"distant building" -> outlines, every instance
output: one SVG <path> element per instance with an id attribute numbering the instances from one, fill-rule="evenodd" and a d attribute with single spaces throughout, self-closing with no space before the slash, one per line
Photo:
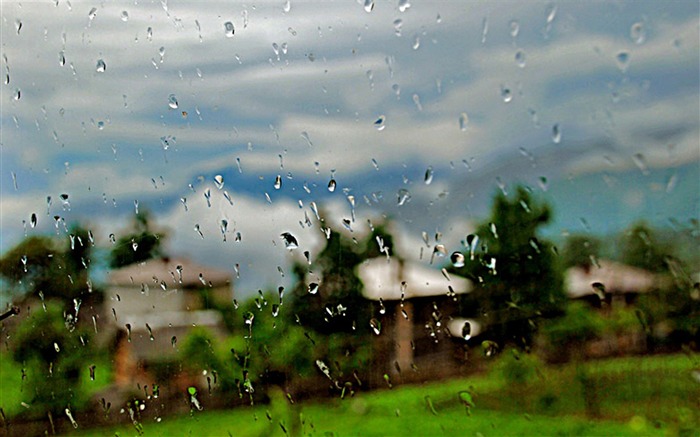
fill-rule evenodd
<path id="1" fill-rule="evenodd" d="M 232 277 L 229 272 L 199 265 L 185 259 L 162 258 L 149 260 L 109 272 L 103 316 L 111 328 L 107 330 L 113 340 L 115 351 L 115 384 L 124 388 L 155 383 L 156 364 L 172 360 L 177 356 L 178 342 L 185 339 L 193 327 L 206 327 L 215 334 L 224 335 L 223 319 L 220 312 L 210 309 L 217 303 L 231 303 L 233 296 Z"/>
<path id="2" fill-rule="evenodd" d="M 379 316 L 377 320 L 381 325 L 380 334 L 376 337 L 374 357 L 374 380 L 381 379 L 384 374 L 399 376 L 402 380 L 421 379 L 430 373 L 430 378 L 455 373 L 459 366 L 461 349 L 454 343 L 454 337 L 462 337 L 462 326 L 470 322 L 471 336 L 478 334 L 479 326 L 477 322 L 454 317 L 458 314 L 458 295 L 468 293 L 472 288 L 471 282 L 459 276 L 449 276 L 437 269 L 398 260 L 394 258 L 373 258 L 358 265 L 358 274 L 364 285 L 363 296 L 379 304 Z"/>
<path id="3" fill-rule="evenodd" d="M 659 276 L 645 270 L 609 260 L 600 260 L 597 266 L 578 266 L 567 269 L 565 276 L 565 291 L 570 299 L 582 299 L 588 301 L 593 305 L 599 307 L 604 304 L 608 307 L 615 305 L 628 305 L 634 303 L 638 295 L 657 289 L 662 283 Z"/>

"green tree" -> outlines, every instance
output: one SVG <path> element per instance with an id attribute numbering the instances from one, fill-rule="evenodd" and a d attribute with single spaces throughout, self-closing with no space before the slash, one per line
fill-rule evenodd
<path id="1" fill-rule="evenodd" d="M 475 254 L 475 259 L 456 271 L 472 279 L 475 283 L 475 290 L 467 298 L 471 302 L 476 302 L 487 326 L 486 335 L 499 344 L 513 342 L 521 346 L 531 346 L 538 319 L 560 313 L 565 301 L 562 272 L 556 266 L 552 244 L 538 236 L 539 228 L 548 223 L 551 217 L 550 207 L 546 203 L 535 200 L 526 188 L 518 186 L 511 198 L 499 192 L 494 199 L 490 220 L 478 226 L 477 233 L 481 243 Z"/>
<path id="2" fill-rule="evenodd" d="M 291 312 L 297 316 L 303 325 L 310 327 L 318 333 L 327 334 L 338 332 L 366 332 L 369 326 L 370 312 L 369 302 L 361 295 L 362 284 L 355 272 L 355 267 L 364 259 L 356 250 L 352 241 L 339 232 L 331 231 L 325 247 L 319 254 L 310 269 L 309 281 L 313 282 L 318 276 L 317 290 L 309 291 L 305 281 L 307 277 L 305 266 L 299 264 L 293 268 L 300 281 L 292 293 Z"/>
<path id="3" fill-rule="evenodd" d="M 78 225 L 72 226 L 66 239 L 62 241 L 45 236 L 33 236 L 26 238 L 4 255 L 0 261 L 0 274 L 10 282 L 10 286 L 20 294 L 31 294 L 48 299 L 55 298 L 61 300 L 66 308 L 75 306 L 75 299 L 85 300 L 93 291 L 89 275 L 92 251 L 92 235 L 88 230 Z M 95 298 L 100 293 L 94 293 Z"/>
<path id="4" fill-rule="evenodd" d="M 625 231 L 620 239 L 620 255 L 621 261 L 629 265 L 641 268 L 655 273 L 668 272 L 668 267 L 666 261 L 673 251 L 668 242 L 659 240 L 656 232 L 644 222 L 638 222 Z"/>
<path id="5" fill-rule="evenodd" d="M 80 389 L 80 375 L 88 369 L 88 364 L 91 354 L 88 332 L 75 327 L 72 321 L 72 316 L 55 303 L 49 302 L 44 310 L 35 311 L 20 324 L 14 336 L 12 358 L 25 369 L 27 386 L 32 394 L 30 403 L 32 407 L 31 411 L 44 415 L 48 412 L 63 415 L 66 408 L 79 409 L 84 405 L 85 400 Z"/>
<path id="6" fill-rule="evenodd" d="M 141 262 L 164 255 L 162 247 L 162 243 L 167 236 L 166 232 L 155 232 L 151 227 L 151 214 L 146 210 L 142 210 L 133 217 L 131 228 L 126 235 L 124 235 L 118 239 L 110 254 L 109 263 L 110 267 L 117 268 Z"/>
<path id="7" fill-rule="evenodd" d="M 577 266 L 582 267 L 589 268 L 594 265 L 594 259 L 598 259 L 602 251 L 602 245 L 601 240 L 595 237 L 584 235 L 577 234 L 569 236 L 566 240 L 562 252 L 562 263 L 564 267 L 573 267 Z"/>

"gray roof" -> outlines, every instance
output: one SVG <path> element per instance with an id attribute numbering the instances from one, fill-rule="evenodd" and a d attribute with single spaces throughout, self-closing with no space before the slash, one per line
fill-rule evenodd
<path id="1" fill-rule="evenodd" d="M 391 301 L 400 300 L 402 296 L 402 282 L 405 282 L 404 298 L 444 296 L 448 294 L 451 287 L 455 294 L 463 294 L 471 291 L 472 285 L 469 280 L 451 274 L 448 280 L 440 270 L 415 263 L 404 262 L 403 267 L 397 259 L 380 257 L 365 261 L 357 267 L 358 274 L 364 285 L 363 293 L 365 297 L 371 300 L 378 300 Z"/>
<path id="2" fill-rule="evenodd" d="M 210 284 L 214 287 L 230 285 L 233 281 L 231 272 L 200 265 L 183 258 L 158 258 L 135 264 L 111 271 L 108 276 L 108 284 L 115 286 L 126 286 L 141 287 L 141 284 L 165 283 L 169 288 L 201 288 Z"/>
<path id="3" fill-rule="evenodd" d="M 574 267 L 567 269 L 565 277 L 565 287 L 568 297 L 577 298 L 595 294 L 592 284 L 599 283 L 605 287 L 605 291 L 611 293 L 642 293 L 650 291 L 659 286 L 659 278 L 654 274 L 642 269 L 608 260 L 600 260 L 597 266 L 593 266 L 587 269 L 583 267 Z"/>

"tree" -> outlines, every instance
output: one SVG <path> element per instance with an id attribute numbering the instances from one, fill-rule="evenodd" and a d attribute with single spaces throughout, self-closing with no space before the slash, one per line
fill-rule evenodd
<path id="1" fill-rule="evenodd" d="M 620 240 L 620 245 L 621 251 L 620 255 L 621 261 L 629 265 L 647 270 L 652 272 L 659 273 L 668 271 L 667 258 L 671 255 L 672 249 L 666 244 L 661 242 L 656 232 L 643 222 L 638 222 L 624 232 Z"/>
<path id="2" fill-rule="evenodd" d="M 467 298 L 478 305 L 487 325 L 487 332 L 491 339 L 501 344 L 511 342 L 524 346 L 531 345 L 539 318 L 560 313 L 565 301 L 562 274 L 556 266 L 551 243 L 538 237 L 538 229 L 550 221 L 551 215 L 550 207 L 546 203 L 538 202 L 525 187 L 518 186 L 512 199 L 499 192 L 494 199 L 490 220 L 480 225 L 476 231 L 482 245 L 476 250 L 475 259 L 456 271 L 474 280 L 476 284 L 474 292 Z"/>
<path id="3" fill-rule="evenodd" d="M 36 296 L 46 299 L 60 299 L 66 308 L 75 305 L 74 299 L 82 299 L 93 291 L 89 276 L 89 269 L 91 264 L 92 242 L 91 232 L 78 225 L 73 225 L 70 229 L 68 238 L 62 242 L 46 236 L 33 236 L 26 238 L 9 251 L 5 255 L 0 261 L 0 275 L 10 281 L 13 288 L 22 294 L 30 293 Z"/>
<path id="4" fill-rule="evenodd" d="M 569 236 L 566 240 L 565 245 L 562 251 L 562 263 L 564 267 L 580 267 L 589 268 L 594 265 L 594 259 L 599 258 L 602 247 L 601 241 L 595 237 L 584 235 L 576 234 Z"/>
<path id="5" fill-rule="evenodd" d="M 355 268 L 364 258 L 354 250 L 354 243 L 337 231 L 331 231 L 327 240 L 326 246 L 319 254 L 310 269 L 310 286 L 305 285 L 306 271 L 304 265 L 296 265 L 293 270 L 301 280 L 293 292 L 292 313 L 299 317 L 302 324 L 310 327 L 319 333 L 352 332 L 359 329 L 363 333 L 369 325 L 370 313 L 369 303 L 361 294 L 362 284 L 355 272 Z M 318 282 L 313 285 L 316 276 Z M 309 286 L 316 289 L 309 291 Z"/>
<path id="6" fill-rule="evenodd" d="M 163 255 L 162 244 L 167 234 L 163 232 L 154 232 L 151 228 L 151 215 L 147 210 L 143 210 L 135 214 L 133 218 L 130 231 L 125 235 L 119 238 L 116 243 L 110 254 L 109 266 L 113 268 L 118 268 L 155 258 Z"/>
<path id="7" fill-rule="evenodd" d="M 33 411 L 63 415 L 66 408 L 80 408 L 85 401 L 79 388 L 81 372 L 87 370 L 90 351 L 88 332 L 75 328 L 71 322 L 70 317 L 59 305 L 49 302 L 44 310 L 34 311 L 18 328 L 14 336 L 12 358 L 26 369 L 27 383 L 31 393 L 30 402 Z"/>

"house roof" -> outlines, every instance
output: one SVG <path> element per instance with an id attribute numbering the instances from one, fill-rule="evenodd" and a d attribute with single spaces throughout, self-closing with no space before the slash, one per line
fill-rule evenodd
<path id="1" fill-rule="evenodd" d="M 380 257 L 365 261 L 357 267 L 358 274 L 364 285 L 363 294 L 367 299 L 374 300 L 394 301 L 402 299 L 402 283 L 405 283 L 404 298 L 443 296 L 450 293 L 450 287 L 455 294 L 464 294 L 472 290 L 471 282 L 459 276 L 451 275 L 449 281 L 440 270 L 423 266 L 417 263 L 401 262 L 393 258 L 386 258 Z"/>
<path id="2" fill-rule="evenodd" d="M 230 272 L 200 265 L 183 258 L 156 258 L 111 271 L 108 276 L 108 284 L 116 286 L 140 287 L 142 283 L 164 282 L 168 287 L 181 288 L 200 288 L 210 284 L 215 287 L 230 285 L 232 281 L 232 276 Z"/>
<path id="3" fill-rule="evenodd" d="M 642 293 L 650 291 L 659 285 L 659 278 L 654 274 L 642 269 L 608 260 L 600 260 L 597 266 L 593 266 L 587 269 L 583 267 L 574 267 L 567 269 L 565 277 L 565 287 L 567 294 L 570 298 L 578 298 L 595 294 L 593 284 L 598 283 L 602 284 L 608 293 Z"/>

